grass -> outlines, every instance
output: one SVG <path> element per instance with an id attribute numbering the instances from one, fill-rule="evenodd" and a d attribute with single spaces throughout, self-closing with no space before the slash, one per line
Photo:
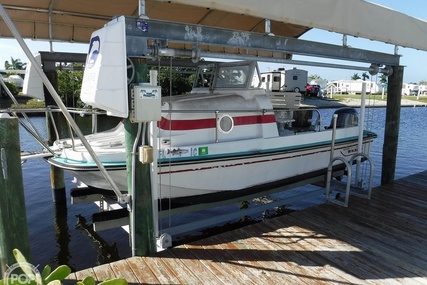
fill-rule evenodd
<path id="1" fill-rule="evenodd" d="M 342 101 L 345 99 L 360 99 L 361 95 L 341 94 L 333 94 L 332 96 L 334 100 Z M 402 96 L 402 100 L 403 99 L 415 101 L 427 103 L 427 96 L 423 95 L 422 97 L 421 95 L 417 101 L 417 96 Z M 368 99 L 380 101 L 386 101 L 387 99 L 387 95 L 384 95 L 384 99 L 383 99 L 381 94 L 376 94 L 372 95 L 367 93 L 366 98 Z M 330 95 L 328 95 L 328 98 L 330 98 Z"/>
<path id="2" fill-rule="evenodd" d="M 20 103 L 19 106 L 21 108 L 27 109 L 36 108 L 43 108 L 45 107 L 45 103 L 44 101 L 40 101 L 36 99 L 30 99 L 32 100 L 28 100 L 24 105 L 24 103 Z M 16 108 L 18 107 L 14 104 L 12 104 L 11 106 L 12 108 Z"/>

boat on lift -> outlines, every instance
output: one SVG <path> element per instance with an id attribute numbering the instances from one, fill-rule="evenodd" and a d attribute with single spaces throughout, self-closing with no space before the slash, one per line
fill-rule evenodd
<path id="1" fill-rule="evenodd" d="M 260 87 L 260 73 L 256 61 L 213 63 L 199 66 L 191 94 L 165 97 L 161 98 L 161 118 L 155 129 L 157 140 L 158 198 L 167 198 L 190 197 L 216 195 L 226 197 L 266 190 L 298 181 L 325 174 L 331 157 L 332 127 L 323 128 L 320 114 L 317 110 L 300 108 L 300 93 L 286 92 L 269 92 Z M 91 187 L 105 189 L 112 189 L 100 172 L 91 156 L 78 139 L 62 139 L 55 142 L 53 148 L 58 151 L 59 155 L 49 158 L 48 163 L 71 172 L 78 180 Z M 125 136 L 124 124 L 120 123 L 111 130 L 86 136 L 86 138 L 120 190 L 127 191 Z M 349 158 L 358 151 L 359 124 L 357 112 L 351 108 L 339 110 L 335 138 L 335 145 L 332 156 Z M 363 154 L 369 155 L 371 144 L 376 137 L 375 132 L 363 131 Z M 278 98 L 287 103 L 274 105 Z"/>

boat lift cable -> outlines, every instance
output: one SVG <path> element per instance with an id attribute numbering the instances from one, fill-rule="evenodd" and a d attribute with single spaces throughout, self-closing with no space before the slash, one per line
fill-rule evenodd
<path id="1" fill-rule="evenodd" d="M 171 200 L 172 192 L 171 194 L 172 186 L 171 175 L 169 174 L 169 184 L 168 182 L 169 188 L 169 192 L 168 209 L 169 213 L 168 217 L 169 229 L 172 225 L 172 216 L 171 212 L 172 206 Z M 173 57 L 170 57 L 170 64 L 169 73 L 170 71 L 169 78 L 169 99 L 171 99 L 172 95 L 172 84 L 173 86 L 172 77 Z M 169 133 L 169 139 L 171 142 L 172 136 L 172 128 L 170 124 Z M 171 155 L 169 158 L 169 173 L 172 173 L 171 170 Z M 170 117 L 171 123 L 172 121 L 172 117 Z M 172 116 L 172 113 L 170 113 L 170 116 Z"/>
<path id="2" fill-rule="evenodd" d="M 0 4 L 0 13 L 5 23 L 8 27 L 12 34 L 18 42 L 37 72 L 56 103 L 61 110 L 63 114 L 68 122 L 72 127 L 84 146 L 86 148 L 102 174 L 107 181 L 110 185 L 112 189 L 115 193 L 120 203 L 129 203 L 129 195 L 125 194 L 122 194 L 113 180 L 106 170 L 102 163 L 92 148 L 74 120 L 70 113 L 53 86 L 39 65 L 21 36 L 4 8 L 2 4 Z"/>
<path id="3" fill-rule="evenodd" d="M 14 117 L 18 118 L 19 123 L 43 148 L 45 150 L 49 152 L 53 155 L 55 155 L 55 152 L 51 150 L 49 146 L 44 141 L 42 137 L 35 127 L 31 120 L 30 119 L 25 112 L 20 112 L 29 124 L 31 128 L 20 119 L 17 115 L 15 111 L 11 111 Z M 0 83 L 8 95 L 15 105 L 19 108 L 19 103 L 13 95 L 5 84 L 3 79 L 0 75 Z"/>

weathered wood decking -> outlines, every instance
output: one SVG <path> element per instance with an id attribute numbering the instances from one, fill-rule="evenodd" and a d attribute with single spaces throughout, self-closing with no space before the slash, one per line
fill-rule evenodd
<path id="1" fill-rule="evenodd" d="M 395 181 L 389 185 L 374 189 L 372 199 L 366 200 L 351 196 L 348 209 L 332 204 L 324 204 L 211 237 L 162 252 L 153 257 L 135 257 L 73 273 L 69 278 L 71 280 L 80 279 L 90 274 L 100 281 L 110 277 L 125 277 L 130 284 L 374 284 L 427 284 L 427 171 Z"/>

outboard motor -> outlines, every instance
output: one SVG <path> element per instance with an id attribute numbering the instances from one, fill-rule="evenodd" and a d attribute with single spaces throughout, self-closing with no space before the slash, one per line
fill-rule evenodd
<path id="1" fill-rule="evenodd" d="M 336 128 L 342 128 L 358 126 L 358 115 L 357 111 L 353 108 L 349 107 L 344 107 L 339 109 L 338 109 L 333 113 L 338 115 Z M 330 126 L 325 127 L 328 129 L 333 128 L 333 124 L 334 118 L 332 117 L 330 125 Z"/>

